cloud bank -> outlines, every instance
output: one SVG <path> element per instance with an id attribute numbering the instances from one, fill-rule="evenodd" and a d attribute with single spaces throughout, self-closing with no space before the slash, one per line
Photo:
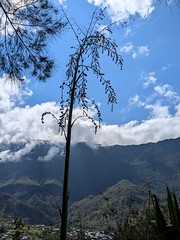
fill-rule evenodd
<path id="1" fill-rule="evenodd" d="M 38 140 L 47 140 L 54 144 L 63 143 L 65 138 L 59 132 L 57 123 L 49 114 L 45 119 L 45 123 L 42 125 L 41 118 L 42 112 L 49 111 L 58 116 L 59 112 L 59 107 L 57 103 L 53 102 L 48 102 L 39 104 L 32 106 L 23 105 L 23 98 L 33 94 L 27 87 L 21 90 L 17 88 L 14 91 L 10 85 L 5 85 L 0 80 L 0 104 L 1 108 L 0 115 L 0 144 L 23 143 L 24 147 L 21 149 L 17 149 L 13 156 L 12 155 L 9 150 L 5 149 L 0 152 L 0 156 L 1 160 L 5 159 L 9 160 L 21 157 L 31 151 L 36 145 Z M 137 95 L 131 99 L 131 105 L 135 105 L 143 107 L 150 112 L 150 118 L 141 122 L 134 120 L 122 125 L 110 125 L 103 123 L 97 133 L 95 135 L 94 127 L 90 120 L 84 118 L 80 118 L 73 127 L 72 143 L 85 142 L 92 147 L 98 144 L 106 146 L 119 144 L 120 145 L 143 144 L 141 143 L 155 142 L 166 139 L 179 137 L 180 121 L 180 103 L 175 105 L 175 114 L 170 114 L 168 107 L 160 105 L 160 103 L 150 104 L 140 101 L 140 97 Z M 174 92 L 169 90 L 167 86 L 162 87 L 162 89 L 156 88 L 157 93 L 172 98 Z M 40 160 L 49 160 L 52 156 L 52 155 L 57 153 L 57 148 L 52 148 L 45 158 Z M 74 112 L 74 117 L 78 117 L 81 111 L 77 108 Z M 91 116 L 95 116 L 95 110 L 90 108 L 89 112 Z M 22 103 L 20 105 L 16 103 Z"/>
<path id="2" fill-rule="evenodd" d="M 146 18 L 153 12 L 154 8 L 153 4 L 153 0 L 146 0 L 140 1 L 134 0 L 128 1 L 130 0 L 88 0 L 88 2 L 95 5 L 95 6 L 106 7 L 109 15 L 111 17 L 112 21 L 116 21 L 128 19 L 131 16 L 139 15 L 142 18 Z"/>

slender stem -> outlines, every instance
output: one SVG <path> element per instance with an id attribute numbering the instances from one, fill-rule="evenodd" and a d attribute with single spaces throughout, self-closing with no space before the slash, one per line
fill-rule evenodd
<path id="1" fill-rule="evenodd" d="M 75 96 L 75 92 L 77 81 L 77 77 L 79 66 L 79 61 L 83 51 L 83 43 L 80 47 L 79 52 L 77 56 L 75 70 L 74 75 L 72 80 L 70 105 L 69 110 L 69 114 L 67 130 L 66 146 L 65 155 L 64 177 L 63 186 L 62 205 L 61 224 L 61 234 L 60 239 L 62 240 L 66 240 L 67 238 L 67 230 L 68 210 L 69 190 L 69 170 L 70 158 L 71 142 L 72 122 L 72 117 L 74 104 Z"/>

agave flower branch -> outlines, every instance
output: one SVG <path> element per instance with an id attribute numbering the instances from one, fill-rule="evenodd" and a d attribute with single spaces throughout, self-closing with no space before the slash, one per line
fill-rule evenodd
<path id="1" fill-rule="evenodd" d="M 88 95 L 87 86 L 90 79 L 93 75 L 104 86 L 107 97 L 107 103 L 111 105 L 111 110 L 113 110 L 113 105 L 117 103 L 116 95 L 110 81 L 106 79 L 104 74 L 101 69 L 100 59 L 102 54 L 106 53 L 116 65 L 122 69 L 123 60 L 121 56 L 118 52 L 118 49 L 116 44 L 105 31 L 99 30 L 99 25 L 104 16 L 102 10 L 99 12 L 94 12 L 86 32 L 82 31 L 80 27 L 75 23 L 76 30 L 67 15 L 64 13 L 67 21 L 74 34 L 77 41 L 77 46 L 71 48 L 75 51 L 69 57 L 69 61 L 67 65 L 66 76 L 66 81 L 63 82 L 60 87 L 61 91 L 60 108 L 60 117 L 55 117 L 53 113 L 47 112 L 42 115 L 42 122 L 44 122 L 44 117 L 46 114 L 50 114 L 55 118 L 59 125 L 59 129 L 65 136 L 66 143 L 65 150 L 64 180 L 63 185 L 62 209 L 61 214 L 61 240 L 66 240 L 67 232 L 68 209 L 69 187 L 69 172 L 70 156 L 71 142 L 72 128 L 79 118 L 86 117 L 91 121 L 95 128 L 95 134 L 102 121 L 100 107 L 93 98 Z M 77 105 L 82 112 L 82 114 L 73 119 L 73 110 Z M 96 116 L 91 116 L 89 111 L 92 106 L 96 112 Z M 111 33 L 110 26 L 105 28 Z M 91 84 L 97 84 L 92 82 Z"/>

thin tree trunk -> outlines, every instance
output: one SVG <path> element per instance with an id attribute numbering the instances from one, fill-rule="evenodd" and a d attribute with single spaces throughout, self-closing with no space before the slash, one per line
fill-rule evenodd
<path id="1" fill-rule="evenodd" d="M 71 127 L 72 121 L 72 117 L 74 101 L 75 84 L 75 80 L 74 78 L 72 89 L 71 100 L 70 105 L 68 122 L 67 133 L 66 145 L 65 156 L 64 175 L 63 186 L 62 205 L 61 225 L 61 240 L 66 240 L 67 232 L 67 227 L 68 209 L 69 190 L 69 171 L 70 157 L 71 141 L 71 137 L 72 125 Z"/>
<path id="2" fill-rule="evenodd" d="M 70 158 L 71 142 L 72 122 L 72 117 L 74 104 L 75 92 L 77 80 L 78 68 L 79 62 L 82 52 L 82 47 L 81 45 L 77 59 L 75 69 L 74 76 L 72 80 L 71 95 L 69 110 L 68 122 L 67 131 L 66 143 L 65 158 L 64 173 L 63 188 L 62 203 L 61 222 L 61 226 L 60 239 L 62 240 L 66 240 L 67 238 L 67 228 L 68 214 L 68 210 L 69 190 L 69 170 Z"/>
<path id="3" fill-rule="evenodd" d="M 61 240 L 66 240 L 67 230 L 67 225 L 68 209 L 68 205 L 69 193 L 68 195 L 69 189 L 69 171 L 70 153 L 71 135 L 71 126 L 72 125 L 68 126 L 68 131 L 66 145 L 65 159 L 64 174 L 63 188 L 62 205 L 61 222 Z"/>

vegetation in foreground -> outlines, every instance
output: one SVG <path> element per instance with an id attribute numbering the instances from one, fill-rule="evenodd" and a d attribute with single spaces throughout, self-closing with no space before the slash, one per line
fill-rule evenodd
<path id="1" fill-rule="evenodd" d="M 80 220 L 78 227 L 68 232 L 68 240 L 86 240 L 99 239 L 103 240 L 107 239 L 118 240 L 170 240 L 180 240 L 180 211 L 178 203 L 178 199 L 175 193 L 170 191 L 167 186 L 167 202 L 161 206 L 159 198 L 149 190 L 149 196 L 143 209 L 139 210 L 133 203 L 133 201 L 129 201 L 129 205 L 124 215 L 124 209 L 115 209 L 110 200 L 102 194 L 103 200 L 106 204 L 106 210 L 104 216 L 108 221 L 109 225 L 106 231 L 96 231 L 84 230 Z M 0 233 L 0 239 L 9 240 L 18 240 L 27 239 L 29 240 L 50 239 L 54 240 L 59 239 L 59 228 L 55 226 L 35 225 L 28 225 L 20 219 L 5 219 L 1 218 Z"/>
<path id="2" fill-rule="evenodd" d="M 109 213 L 105 217 L 109 219 L 114 219 L 114 224 L 110 226 L 109 230 L 114 233 L 113 240 L 145 240 L 143 239 L 150 240 L 180 240 L 180 212 L 178 203 L 178 199 L 175 192 L 171 192 L 167 186 L 167 198 L 165 204 L 161 205 L 159 200 L 156 194 L 152 194 L 149 189 L 149 198 L 144 209 L 139 210 L 130 203 L 127 214 L 123 219 L 122 216 L 123 210 L 118 211 L 111 206 L 108 199 L 105 198 L 108 207 Z"/>

